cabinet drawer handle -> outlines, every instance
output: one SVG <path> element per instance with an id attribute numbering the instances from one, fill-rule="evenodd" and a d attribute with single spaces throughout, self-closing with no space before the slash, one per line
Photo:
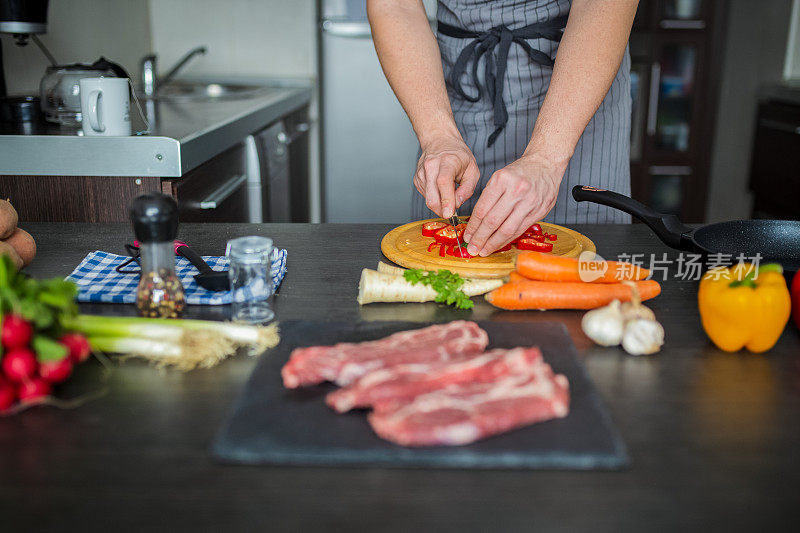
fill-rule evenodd
<path id="1" fill-rule="evenodd" d="M 345 22 L 329 20 L 324 20 L 321 25 L 322 31 L 334 36 L 350 38 L 371 38 L 371 28 L 368 22 Z"/>
<path id="2" fill-rule="evenodd" d="M 226 200 L 243 184 L 247 181 L 247 175 L 240 175 L 234 177 L 226 182 L 221 186 L 210 194 L 203 200 L 197 204 L 200 209 L 207 210 L 215 209 Z"/>
<path id="3" fill-rule="evenodd" d="M 659 101 L 660 82 L 661 66 L 659 62 L 654 62 L 651 66 L 651 73 L 649 93 L 649 101 L 647 119 L 647 134 L 651 136 L 655 135 L 657 123 L 657 114 Z"/>
<path id="4" fill-rule="evenodd" d="M 767 119 L 759 119 L 759 125 L 769 129 L 785 132 L 796 134 L 800 134 L 800 127 L 793 124 L 788 124 L 783 122 Z"/>
<path id="5" fill-rule="evenodd" d="M 707 26 L 703 20 L 692 20 L 670 19 L 665 19 L 660 22 L 661 29 L 675 29 L 698 30 L 704 29 Z"/>
<path id="6" fill-rule="evenodd" d="M 692 167 L 688 166 L 677 166 L 658 165 L 654 166 L 650 166 L 649 171 L 650 175 L 659 176 L 687 176 L 692 174 Z"/>
<path id="7" fill-rule="evenodd" d="M 279 143 L 287 146 L 306 133 L 310 130 L 310 125 L 307 123 L 297 123 L 294 128 L 294 132 L 291 134 L 287 134 L 286 132 L 282 131 L 277 134 L 276 138 Z"/>

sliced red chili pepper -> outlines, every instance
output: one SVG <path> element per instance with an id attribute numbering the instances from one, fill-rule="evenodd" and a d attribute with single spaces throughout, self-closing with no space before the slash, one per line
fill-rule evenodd
<path id="1" fill-rule="evenodd" d="M 474 257 L 467 252 L 466 248 L 456 245 L 454 246 L 447 246 L 447 254 L 456 257 L 467 259 Z"/>
<path id="2" fill-rule="evenodd" d="M 552 251 L 553 247 L 553 243 L 538 242 L 540 241 L 528 238 L 518 239 L 517 245 L 520 250 L 533 250 L 541 252 L 548 252 Z"/>
<path id="3" fill-rule="evenodd" d="M 423 236 L 429 237 L 433 237 L 436 231 L 449 225 L 445 222 L 437 221 L 423 223 L 421 231 Z"/>
<path id="4" fill-rule="evenodd" d="M 435 232 L 433 236 L 436 242 L 448 245 L 453 245 L 458 244 L 459 240 L 459 236 L 456 230 L 451 226 L 447 225 L 446 227 L 441 228 Z"/>
<path id="5" fill-rule="evenodd" d="M 442 243 L 439 243 L 439 253 L 440 257 L 445 257 L 446 253 L 446 247 L 448 246 Z"/>
<path id="6" fill-rule="evenodd" d="M 440 244 L 435 241 L 434 241 L 430 243 L 427 249 L 428 252 L 431 252 L 435 247 L 439 245 Z"/>
<path id="7" fill-rule="evenodd" d="M 557 235 L 555 234 L 550 234 L 547 236 L 550 241 L 556 241 L 557 239 Z"/>
<path id="8" fill-rule="evenodd" d="M 516 244 L 519 240 L 524 239 L 534 239 L 541 242 L 545 240 L 543 235 L 534 234 L 529 232 L 525 232 L 522 234 L 514 240 L 513 239 L 512 244 Z"/>
<path id="9" fill-rule="evenodd" d="M 539 223 L 535 223 L 529 227 L 526 231 L 526 233 L 530 233 L 538 235 L 542 235 L 543 231 Z"/>

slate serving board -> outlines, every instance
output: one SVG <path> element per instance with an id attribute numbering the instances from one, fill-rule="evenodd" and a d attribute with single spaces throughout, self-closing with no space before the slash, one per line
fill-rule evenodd
<path id="1" fill-rule="evenodd" d="M 483 468 L 573 469 L 577 470 L 620 469 L 629 463 L 625 446 L 597 392 L 587 375 L 564 325 L 556 322 L 534 323 L 478 322 L 490 335 L 489 349 L 537 345 L 542 349 L 545 359 L 556 372 L 564 374 L 569 379 L 571 394 L 570 414 L 565 418 L 536 424 L 467 445 L 452 447 L 405 448 L 380 439 L 372 431 L 362 410 L 339 415 L 324 404 L 324 396 L 336 387 L 328 384 L 296 390 L 283 389 L 279 371 L 295 347 L 379 339 L 397 331 L 426 327 L 428 323 L 385 322 L 353 323 L 309 321 L 282 322 L 280 345 L 261 357 L 244 390 L 218 432 L 213 445 L 213 455 L 222 462 L 242 464 L 289 464 L 294 465 Z"/>

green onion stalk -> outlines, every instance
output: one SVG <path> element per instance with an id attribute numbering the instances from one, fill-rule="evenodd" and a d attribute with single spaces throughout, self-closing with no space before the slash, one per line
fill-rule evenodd
<path id="1" fill-rule="evenodd" d="M 184 319 L 171 319 L 85 315 L 77 315 L 70 317 L 62 317 L 61 324 L 67 330 L 80 332 L 86 336 L 93 349 L 135 357 L 142 357 L 165 366 L 172 366 L 182 370 L 188 370 L 199 367 L 208 368 L 244 347 L 251 353 L 259 353 L 278 344 L 279 338 L 277 324 L 262 326 L 239 323 Z"/>

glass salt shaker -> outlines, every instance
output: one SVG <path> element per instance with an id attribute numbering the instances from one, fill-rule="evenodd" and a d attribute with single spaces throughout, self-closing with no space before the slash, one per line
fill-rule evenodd
<path id="1" fill-rule="evenodd" d="M 274 312 L 270 309 L 269 300 L 273 293 L 274 289 L 270 271 L 272 263 L 277 257 L 277 251 L 274 247 L 271 239 L 259 236 L 249 236 L 228 240 L 226 252 L 229 262 L 229 274 L 232 296 L 232 319 L 252 323 L 264 323 L 274 319 Z"/>
<path id="2" fill-rule="evenodd" d="M 137 290 L 136 304 L 140 315 L 148 317 L 175 318 L 181 314 L 185 306 L 185 296 L 183 287 L 175 269 L 175 258 L 173 242 L 177 235 L 178 225 L 178 210 L 176 202 L 172 197 L 159 193 L 148 193 L 135 198 L 130 210 L 130 217 L 136 238 L 139 242 L 141 275 Z"/>

